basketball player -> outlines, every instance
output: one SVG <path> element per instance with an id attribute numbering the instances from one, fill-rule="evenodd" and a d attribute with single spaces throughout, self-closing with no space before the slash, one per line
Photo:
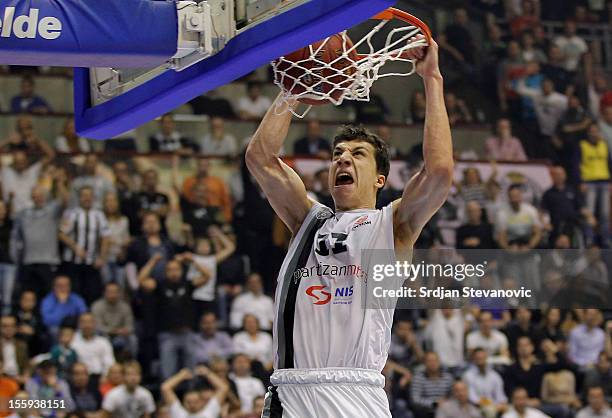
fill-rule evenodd
<path id="1" fill-rule="evenodd" d="M 274 210 L 292 232 L 293 239 L 279 275 L 275 301 L 276 316 L 274 327 L 275 370 L 272 376 L 263 416 L 269 418 L 391 418 L 382 373 L 390 345 L 393 309 L 365 309 L 357 302 L 365 283 L 362 275 L 331 275 L 316 266 L 361 266 L 361 249 L 385 249 L 395 253 L 396 257 L 406 259 L 425 224 L 444 202 L 452 181 L 453 165 L 450 127 L 444 103 L 443 82 L 438 63 L 438 46 L 433 40 L 428 48 L 414 51 L 414 58 L 418 60 L 416 70 L 424 82 L 427 101 L 423 148 L 424 166 L 406 185 L 401 198 L 380 210 L 375 209 L 377 194 L 385 184 L 390 168 L 387 143 L 363 128 L 346 127 L 335 137 L 329 175 L 329 186 L 335 205 L 335 211 L 309 199 L 304 186 L 298 175 L 278 157 L 292 117 L 285 106 L 297 107 L 297 103 L 285 104 L 279 99 L 266 114 L 247 149 L 246 160 L 249 169 L 265 193 Z M 343 297 L 340 304 L 335 298 L 338 294 Z M 279 113 L 275 106 L 285 107 Z"/>

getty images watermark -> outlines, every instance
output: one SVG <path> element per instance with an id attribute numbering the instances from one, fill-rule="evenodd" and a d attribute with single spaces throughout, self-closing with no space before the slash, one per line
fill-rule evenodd
<path id="1" fill-rule="evenodd" d="M 415 250 L 411 256 L 399 261 L 394 252 L 386 250 L 364 250 L 362 254 L 365 288 L 362 294 L 362 302 L 366 308 L 389 308 L 410 309 L 478 306 L 489 309 L 512 309 L 520 306 L 537 309 L 553 307 L 564 308 L 611 308 L 611 291 L 612 253 L 608 250 L 591 249 L 575 250 L 534 250 L 526 251 L 433 249 L 429 250 Z"/>
<path id="2" fill-rule="evenodd" d="M 485 277 L 488 261 L 478 264 L 467 264 L 463 263 L 453 264 L 430 264 L 422 261 L 416 265 L 407 261 L 397 261 L 393 264 L 373 264 L 372 280 L 380 282 L 386 279 L 409 281 L 413 283 L 419 279 L 452 279 L 459 282 L 469 279 L 476 279 Z M 459 289 L 442 286 L 419 286 L 418 288 L 403 286 L 397 289 L 388 289 L 383 286 L 373 286 L 373 296 L 381 298 L 435 298 L 439 299 L 474 298 L 529 298 L 533 297 L 532 290 L 523 286 L 519 289 L 483 289 L 470 286 L 464 286 Z"/>

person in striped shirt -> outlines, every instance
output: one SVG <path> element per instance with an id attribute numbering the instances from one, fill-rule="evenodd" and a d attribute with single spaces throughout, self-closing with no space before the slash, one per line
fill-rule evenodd
<path id="1" fill-rule="evenodd" d="M 62 268 L 63 272 L 72 279 L 75 292 L 83 296 L 88 306 L 102 295 L 102 283 L 100 269 L 105 265 L 110 242 L 108 238 L 110 232 L 106 217 L 103 212 L 93 207 L 94 199 L 94 190 L 89 186 L 84 186 L 78 191 L 79 206 L 65 212 L 60 228 L 59 238 L 65 247 L 62 259 L 63 263 Z"/>

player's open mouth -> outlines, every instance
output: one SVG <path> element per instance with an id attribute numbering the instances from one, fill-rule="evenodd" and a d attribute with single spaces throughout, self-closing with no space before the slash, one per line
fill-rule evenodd
<path id="1" fill-rule="evenodd" d="M 339 173 L 338 173 L 336 177 L 335 186 L 349 185 L 354 183 L 354 181 L 352 177 L 349 173 L 343 172 Z"/>

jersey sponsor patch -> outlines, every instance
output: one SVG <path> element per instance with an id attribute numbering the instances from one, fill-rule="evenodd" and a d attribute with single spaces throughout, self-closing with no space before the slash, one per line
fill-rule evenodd
<path id="1" fill-rule="evenodd" d="M 307 296 L 311 299 L 313 305 L 326 305 L 331 302 L 334 305 L 345 305 L 352 304 L 352 299 L 354 291 L 354 286 L 349 286 L 339 287 L 333 290 L 333 294 L 329 287 L 325 285 L 314 285 L 307 288 L 305 292 Z"/>

